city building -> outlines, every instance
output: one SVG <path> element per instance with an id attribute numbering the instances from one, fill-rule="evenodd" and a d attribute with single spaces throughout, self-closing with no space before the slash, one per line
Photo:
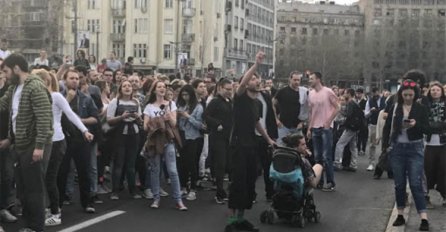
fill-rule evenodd
<path id="1" fill-rule="evenodd" d="M 365 35 L 367 47 L 367 56 L 365 56 L 364 75 L 366 80 L 370 80 L 370 85 L 380 86 L 384 88 L 392 88 L 395 92 L 398 80 L 407 70 L 416 68 L 425 71 L 430 80 L 436 80 L 445 81 L 446 73 L 446 67 L 443 63 L 446 55 L 445 45 L 446 27 L 446 0 L 363 0 L 358 3 L 362 12 L 365 16 Z"/>
<path id="2" fill-rule="evenodd" d="M 271 78 L 273 73 L 273 59 L 274 55 L 273 50 L 273 45 L 275 40 L 274 29 L 275 18 L 276 2 L 275 0 L 251 0 L 248 2 L 247 13 L 247 30 L 245 30 L 245 37 L 247 37 L 247 46 L 246 44 L 248 59 L 248 66 L 252 65 L 255 61 L 255 56 L 258 50 L 264 50 L 266 57 L 263 64 L 258 68 L 258 72 L 261 73 L 264 78 Z"/>
<path id="3" fill-rule="evenodd" d="M 37 57 L 42 49 L 47 51 L 50 54 L 59 54 L 63 51 L 61 50 L 63 30 L 61 24 L 63 13 L 63 1 L 53 0 L 1 0 L 0 3 L 0 38 L 8 40 L 9 50 L 21 53 L 25 56 L 30 63 Z M 55 61 L 50 55 L 50 61 Z"/>
<path id="4" fill-rule="evenodd" d="M 299 1 L 287 1 L 285 0 L 278 3 L 277 8 L 277 17 L 276 32 L 277 38 L 275 42 L 275 74 L 277 78 L 287 78 L 290 72 L 296 70 L 303 71 L 307 70 L 320 71 L 324 74 L 324 79 L 331 82 L 325 84 L 336 84 L 342 86 L 351 85 L 362 85 L 364 82 L 362 75 L 362 62 L 364 34 L 364 15 L 360 12 L 360 8 L 356 5 L 351 6 L 337 5 L 332 1 L 321 1 L 315 4 L 304 3 Z"/>
<path id="5" fill-rule="evenodd" d="M 130 56 L 134 57 L 134 65 L 136 70 L 142 70 L 147 73 L 156 73 L 175 74 L 180 72 L 184 75 L 188 73 L 194 76 L 201 76 L 206 72 L 208 64 L 212 63 L 218 74 L 222 70 L 224 46 L 224 21 L 225 1 L 189 0 L 161 0 L 157 1 L 141 0 L 112 0 L 108 1 L 92 0 L 71 0 L 78 9 L 72 8 L 73 4 L 66 4 L 65 15 L 72 15 L 77 11 L 77 17 L 65 17 L 64 54 L 74 54 L 75 49 L 86 49 L 87 53 L 97 56 L 99 60 L 109 57 L 110 52 L 114 51 L 123 63 Z M 90 40 L 89 48 L 81 47 L 84 36 Z"/>

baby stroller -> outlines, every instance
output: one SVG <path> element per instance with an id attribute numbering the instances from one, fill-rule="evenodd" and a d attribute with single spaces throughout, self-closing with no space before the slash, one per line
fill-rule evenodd
<path id="1" fill-rule="evenodd" d="M 313 198 L 312 189 L 306 186 L 306 179 L 304 169 L 304 163 L 301 157 L 296 150 L 285 147 L 276 147 L 273 152 L 272 163 L 270 169 L 270 178 L 274 183 L 275 194 L 273 197 L 271 207 L 260 214 L 260 221 L 263 223 L 273 224 L 276 218 L 284 220 L 296 226 L 303 228 L 305 225 L 306 221 L 318 223 L 320 221 L 321 215 L 316 209 Z"/>

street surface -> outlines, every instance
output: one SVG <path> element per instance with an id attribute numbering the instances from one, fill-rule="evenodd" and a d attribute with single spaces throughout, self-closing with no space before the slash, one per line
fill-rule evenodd
<path id="1" fill-rule="evenodd" d="M 77 200 L 74 204 L 63 208 L 63 225 L 51 228 L 48 227 L 46 231 L 61 231 L 65 232 L 76 231 L 90 232 L 105 231 L 109 232 L 114 231 L 136 232 L 141 231 L 192 232 L 224 232 L 228 210 L 225 205 L 217 205 L 213 199 L 215 192 L 211 191 L 198 191 L 198 200 L 191 202 L 184 200 L 189 212 L 181 212 L 175 209 L 173 200 L 169 198 L 162 198 L 160 209 L 156 210 L 149 208 L 151 201 L 145 199 L 137 200 L 132 200 L 127 193 L 122 193 L 119 201 L 110 201 L 107 195 L 100 195 L 106 203 L 96 206 L 96 214 L 84 214 Z M 260 213 L 268 207 L 263 190 L 263 179 L 259 179 L 257 183 L 258 202 L 254 205 L 253 210 L 247 211 L 246 217 L 264 232 L 312 231 L 317 232 L 377 232 L 384 231 L 394 204 L 393 181 L 386 178 L 384 173 L 382 180 L 374 180 L 371 172 L 365 172 L 367 157 L 359 157 L 359 170 L 355 173 L 342 171 L 334 173 L 337 183 L 336 192 L 327 193 L 319 190 L 314 191 L 316 205 L 322 216 L 320 224 L 307 223 L 304 229 L 296 228 L 280 222 L 273 225 L 265 225 L 260 223 L 259 218 Z M 21 222 L 4 226 L 7 231 L 17 231 L 21 226 Z M 170 191 L 168 185 L 165 190 Z"/>

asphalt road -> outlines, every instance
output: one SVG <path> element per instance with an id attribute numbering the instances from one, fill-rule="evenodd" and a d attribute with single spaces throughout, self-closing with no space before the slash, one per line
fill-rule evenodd
<path id="1" fill-rule="evenodd" d="M 273 232 L 305 231 L 330 232 L 375 232 L 384 231 L 394 203 L 393 182 L 385 178 L 381 180 L 372 180 L 372 172 L 366 172 L 366 157 L 360 157 L 360 169 L 355 173 L 341 171 L 335 173 L 337 188 L 335 192 L 327 193 L 318 190 L 314 191 L 316 205 L 323 216 L 319 224 L 309 223 L 302 230 L 283 223 L 277 223 L 273 225 L 265 225 L 260 223 L 259 218 L 260 213 L 269 206 L 263 193 L 263 180 L 259 178 L 257 185 L 258 201 L 251 210 L 246 213 L 247 219 L 257 225 L 262 231 Z M 226 206 L 218 205 L 213 201 L 214 191 L 199 191 L 198 200 L 191 202 L 184 201 L 189 208 L 189 212 L 181 212 L 174 209 L 174 201 L 169 198 L 162 198 L 160 209 L 154 210 L 149 207 L 151 202 L 145 199 L 133 200 L 125 193 L 121 194 L 121 200 L 112 202 L 108 199 L 108 195 L 101 195 L 106 203 L 96 206 L 97 214 L 89 214 L 83 213 L 79 203 L 63 207 L 63 225 L 49 228 L 45 231 L 75 231 L 72 226 L 85 226 L 85 223 L 92 224 L 76 231 L 94 232 L 101 231 L 118 231 L 135 232 L 139 231 L 200 232 L 211 232 L 224 231 L 228 210 Z M 16 231 L 20 228 L 22 223 L 20 222 L 7 225 L 3 224 L 6 231 Z M 110 216 L 111 217 L 100 222 L 100 220 Z"/>

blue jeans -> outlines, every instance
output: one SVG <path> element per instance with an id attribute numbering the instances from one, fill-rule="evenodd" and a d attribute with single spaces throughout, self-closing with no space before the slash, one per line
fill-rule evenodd
<path id="1" fill-rule="evenodd" d="M 277 140 L 279 144 L 284 145 L 282 139 L 290 134 L 299 133 L 303 135 L 302 130 L 303 129 L 292 128 L 288 128 L 284 126 L 283 126 L 279 128 L 278 129 L 278 138 Z"/>
<path id="2" fill-rule="evenodd" d="M 312 134 L 312 138 L 315 160 L 318 163 L 323 164 L 326 175 L 326 179 L 327 183 L 331 183 L 335 187 L 334 175 L 332 147 L 333 143 L 333 132 L 331 128 L 327 129 L 321 128 L 312 128 L 311 130 Z"/>
<path id="3" fill-rule="evenodd" d="M 161 159 L 164 158 L 168 172 L 171 182 L 172 194 L 177 203 L 181 201 L 181 196 L 179 178 L 176 163 L 176 157 L 175 146 L 172 142 L 165 145 L 165 146 L 163 155 L 155 155 L 151 156 L 149 160 L 151 168 L 151 181 L 152 191 L 154 195 L 154 200 L 160 200 L 160 183 Z"/>
<path id="4" fill-rule="evenodd" d="M 405 209 L 406 189 L 407 176 L 409 180 L 409 184 L 415 203 L 418 213 L 426 212 L 426 204 L 423 189 L 422 179 L 424 174 L 424 145 L 422 141 L 419 142 L 405 143 L 397 143 L 393 144 L 391 153 L 390 154 L 390 160 L 394 176 L 395 190 L 395 195 L 398 209 Z"/>

